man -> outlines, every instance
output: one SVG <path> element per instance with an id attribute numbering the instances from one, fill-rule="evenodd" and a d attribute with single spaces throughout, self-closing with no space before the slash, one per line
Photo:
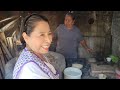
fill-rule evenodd
<path id="1" fill-rule="evenodd" d="M 87 45 L 83 37 L 83 36 L 78 28 L 74 25 L 75 19 L 74 15 L 72 14 L 74 13 L 67 13 L 65 16 L 64 24 L 60 24 L 55 31 L 54 35 L 54 39 L 52 40 L 57 41 L 56 44 L 56 52 L 63 54 L 66 60 L 67 67 L 72 65 L 72 63 L 76 61 L 79 55 L 78 54 L 78 48 L 80 43 L 88 52 L 91 52 L 92 51 Z"/>

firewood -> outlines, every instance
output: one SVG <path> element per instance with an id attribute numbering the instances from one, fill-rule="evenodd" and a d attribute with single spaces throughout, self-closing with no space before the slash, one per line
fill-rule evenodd
<path id="1" fill-rule="evenodd" d="M 4 73 L 4 69 L 5 63 L 4 58 L 1 48 L 0 49 L 0 64 L 1 74 L 4 75 L 5 71 Z"/>
<path id="2" fill-rule="evenodd" d="M 10 59 L 12 59 L 13 58 L 6 46 L 2 41 L 0 41 L 2 45 L 2 46 L 6 52 Z"/>

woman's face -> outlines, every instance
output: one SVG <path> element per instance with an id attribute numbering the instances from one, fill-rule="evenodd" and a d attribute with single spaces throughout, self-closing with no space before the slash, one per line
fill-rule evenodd
<path id="1" fill-rule="evenodd" d="M 70 15 L 66 15 L 65 18 L 64 23 L 67 28 L 72 28 L 74 23 L 74 21 Z"/>
<path id="2" fill-rule="evenodd" d="M 37 22 L 35 28 L 33 29 L 33 33 L 32 31 L 29 37 L 26 33 L 26 38 L 23 39 L 25 39 L 26 43 L 33 51 L 37 53 L 44 54 L 48 52 L 49 50 L 50 45 L 52 41 L 52 34 L 50 30 L 49 24 L 48 23 L 44 21 L 39 21 L 41 22 Z M 22 36 L 24 37 L 24 35 Z"/>

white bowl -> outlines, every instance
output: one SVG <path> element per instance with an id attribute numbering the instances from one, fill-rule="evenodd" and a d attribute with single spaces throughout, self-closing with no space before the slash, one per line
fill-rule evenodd
<path id="1" fill-rule="evenodd" d="M 99 74 L 99 79 L 106 79 L 108 77 L 104 74 Z"/>
<path id="2" fill-rule="evenodd" d="M 73 65 L 72 63 L 72 67 L 74 67 L 80 69 L 84 66 L 81 64 L 74 63 Z"/>

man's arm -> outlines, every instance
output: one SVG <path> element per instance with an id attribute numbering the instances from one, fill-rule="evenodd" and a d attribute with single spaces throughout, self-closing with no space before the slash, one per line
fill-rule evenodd
<path id="1" fill-rule="evenodd" d="M 91 53 L 92 51 L 93 50 L 89 48 L 85 40 L 83 39 L 81 42 L 80 40 L 80 44 L 85 48 L 87 52 Z"/>

